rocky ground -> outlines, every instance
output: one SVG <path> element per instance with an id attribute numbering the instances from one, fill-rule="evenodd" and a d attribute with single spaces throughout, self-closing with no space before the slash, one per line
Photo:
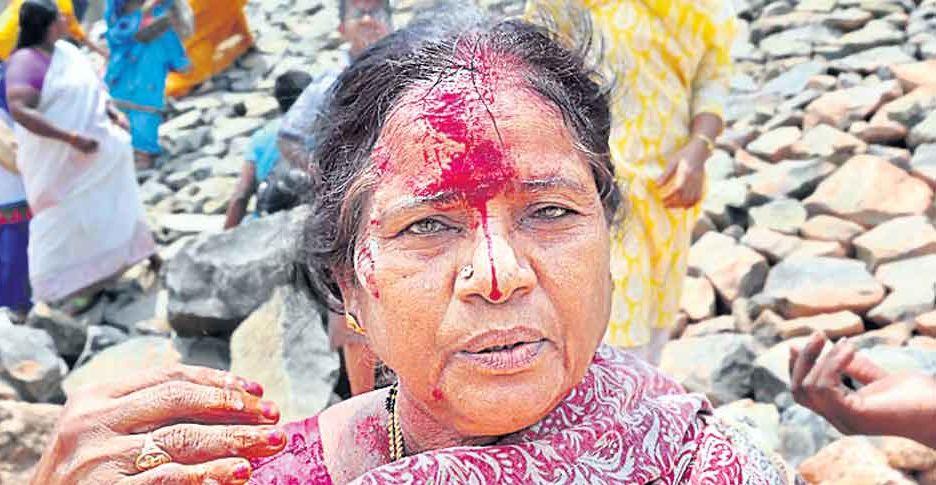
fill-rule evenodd
<path id="1" fill-rule="evenodd" d="M 795 465 L 809 482 L 861 484 L 908 483 L 936 484 L 936 451 L 896 438 L 843 438 L 821 418 L 791 401 L 787 368 L 788 349 L 817 328 L 834 338 L 851 337 L 865 354 L 889 370 L 919 369 L 936 374 L 936 213 L 936 0 L 822 0 L 788 1 L 734 0 L 744 24 L 734 51 L 739 70 L 733 80 L 727 131 L 709 165 L 709 196 L 695 234 L 679 337 L 665 348 L 661 366 L 691 390 L 705 392 L 719 407 L 719 413 L 756 427 L 759 439 Z M 68 391 L 89 382 L 132 376 L 143 370 L 183 361 L 227 369 L 263 382 L 270 396 L 280 402 L 286 419 L 313 414 L 334 399 L 338 362 L 328 346 L 320 315 L 306 296 L 292 289 L 296 239 L 306 209 L 300 208 L 222 234 L 223 213 L 243 162 L 242 153 L 251 133 L 279 114 L 270 92 L 275 76 L 294 67 L 316 73 L 339 63 L 345 52 L 337 32 L 337 8 L 333 0 L 251 0 L 248 10 L 257 48 L 188 97 L 172 104 L 172 118 L 162 129 L 166 154 L 160 169 L 141 175 L 142 193 L 167 266 L 158 277 L 141 267 L 130 270 L 100 303 L 76 319 L 39 304 L 24 325 L 11 325 L 0 316 L 0 483 L 24 483 Z M 511 14 L 522 8 L 521 0 L 486 2 Z M 412 10 L 398 2 L 397 25 L 405 23 Z"/>

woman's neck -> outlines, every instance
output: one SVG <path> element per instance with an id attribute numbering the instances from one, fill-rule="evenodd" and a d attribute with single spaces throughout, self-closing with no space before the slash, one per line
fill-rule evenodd
<path id="1" fill-rule="evenodd" d="M 479 437 L 464 436 L 449 425 L 441 422 L 426 409 L 421 403 L 414 399 L 401 387 L 397 403 L 401 426 L 403 433 L 406 455 L 413 455 L 432 450 L 461 446 L 480 446 L 494 444 L 500 437 L 483 436 Z"/>
<path id="2" fill-rule="evenodd" d="M 37 45 L 36 46 L 35 48 L 45 53 L 51 55 L 54 51 L 55 47 L 55 43 L 54 41 L 50 43 L 45 43 Z"/>

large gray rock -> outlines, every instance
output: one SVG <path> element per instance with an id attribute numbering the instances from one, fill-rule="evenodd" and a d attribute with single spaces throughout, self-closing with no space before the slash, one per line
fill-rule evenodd
<path id="1" fill-rule="evenodd" d="M 80 356 L 76 362 L 74 367 L 80 367 L 89 361 L 95 356 L 106 349 L 117 345 L 125 341 L 129 338 L 126 332 L 120 329 L 107 325 L 102 325 L 98 326 L 89 326 L 88 331 L 87 338 L 83 349 Z"/>
<path id="2" fill-rule="evenodd" d="M 890 373 L 896 373 L 912 371 L 925 373 L 936 376 L 936 350 L 930 350 L 907 347 L 896 347 L 884 345 L 880 345 L 871 348 L 859 350 L 859 354 L 865 356 L 882 369 Z"/>
<path id="3" fill-rule="evenodd" d="M 732 402 L 747 396 L 753 392 L 751 378 L 753 370 L 753 363 L 761 349 L 756 340 L 751 335 L 732 334 L 727 333 L 697 337 L 687 338 L 671 341 L 664 347 L 661 358 L 660 368 L 691 392 L 703 392 L 717 405 Z"/>
<path id="4" fill-rule="evenodd" d="M 797 200 L 793 199 L 779 199 L 760 206 L 749 209 L 749 215 L 752 226 L 765 228 L 785 234 L 792 235 L 798 234 L 801 226 L 806 222 L 808 215 L 807 211 L 803 204 Z"/>
<path id="5" fill-rule="evenodd" d="M 884 288 L 867 270 L 864 264 L 858 261 L 824 257 L 799 257 L 785 260 L 773 268 L 768 275 L 762 294 L 756 298 L 763 304 L 773 308 L 787 318 L 795 318 L 847 310 L 862 314 L 882 301 L 885 293 Z"/>
<path id="6" fill-rule="evenodd" d="M 60 355 L 72 361 L 80 355 L 85 345 L 89 326 L 101 324 L 105 304 L 101 302 L 80 315 L 74 317 L 51 307 L 43 303 L 36 304 L 31 311 L 27 319 L 27 326 L 43 330 L 51 336 Z"/>
<path id="7" fill-rule="evenodd" d="M 907 54 L 901 46 L 882 46 L 862 51 L 832 62 L 830 68 L 842 71 L 855 71 L 863 73 L 871 73 L 883 67 L 898 64 L 914 63 L 917 60 Z"/>
<path id="8" fill-rule="evenodd" d="M 780 439 L 781 445 L 779 451 L 782 457 L 791 465 L 795 467 L 810 457 L 814 456 L 820 450 L 830 443 L 838 439 L 842 436 L 837 430 L 822 417 L 805 407 L 795 404 L 783 411 L 780 418 Z"/>
<path id="9" fill-rule="evenodd" d="M 265 398 L 274 400 L 279 406 L 284 420 L 289 421 L 317 414 L 327 405 L 338 378 L 339 363 L 337 354 L 331 350 L 324 324 L 323 309 L 304 293 L 292 287 L 282 286 L 275 290 L 268 301 L 251 315 L 233 334 L 231 340 L 231 370 L 234 374 L 251 379 L 263 385 L 265 392 Z"/>
<path id="10" fill-rule="evenodd" d="M 758 403 L 749 399 L 745 399 L 718 407 L 715 411 L 716 416 L 733 424 L 742 426 L 748 433 L 765 451 L 772 452 L 778 451 L 780 447 L 780 415 L 777 408 L 772 404 Z"/>
<path id="11" fill-rule="evenodd" d="M 781 394 L 790 392 L 789 357 L 791 347 L 801 348 L 808 341 L 808 337 L 799 337 L 780 342 L 759 355 L 753 364 L 753 368 L 751 372 L 751 385 L 755 399 L 760 402 L 774 402 Z"/>
<path id="12" fill-rule="evenodd" d="M 0 327 L 0 374 L 26 398 L 33 401 L 46 402 L 59 399 L 62 394 L 62 381 L 67 369 L 66 363 L 59 357 L 53 339 L 44 330 L 20 326 Z"/>
<path id="13" fill-rule="evenodd" d="M 62 386 L 67 396 L 73 394 L 76 390 L 86 386 L 123 380 L 133 376 L 182 363 L 182 355 L 170 339 L 159 337 L 141 337 L 128 340 L 115 346 L 110 347 L 100 352 L 83 365 L 73 370 L 67 377 Z"/>
<path id="14" fill-rule="evenodd" d="M 166 286 L 169 293 L 168 311 L 170 324 L 182 336 L 216 335 L 230 333 L 243 320 L 268 299 L 274 288 L 294 280 L 296 263 L 300 261 L 301 233 L 310 211 L 306 206 L 289 211 L 272 215 L 219 234 L 201 236 L 183 249 L 166 265 Z"/>
<path id="15" fill-rule="evenodd" d="M 770 166 L 747 177 L 751 194 L 762 201 L 786 198 L 803 199 L 812 193 L 822 180 L 832 173 L 836 168 L 834 164 L 818 159 L 801 161 L 797 160 L 783 161 Z"/>
<path id="16" fill-rule="evenodd" d="M 917 147 L 910 162 L 910 170 L 913 175 L 929 183 L 931 187 L 936 187 L 936 144 L 925 144 Z"/>
<path id="17" fill-rule="evenodd" d="M 0 401 L 0 483 L 13 485 L 30 483 L 33 477 L 33 468 L 40 459 L 53 434 L 62 410 L 62 406 L 49 404 L 37 404 L 9 401 Z"/>
<path id="18" fill-rule="evenodd" d="M 928 115 L 919 123 L 912 128 L 908 136 L 907 140 L 909 147 L 916 147 L 920 145 L 936 143 L 936 112 L 933 112 Z"/>
<path id="19" fill-rule="evenodd" d="M 936 302 L 936 287 L 919 286 L 917 287 L 908 287 L 899 289 L 887 296 L 881 304 L 869 311 L 868 318 L 877 325 L 884 326 L 900 321 L 911 320 L 934 309 Z"/>

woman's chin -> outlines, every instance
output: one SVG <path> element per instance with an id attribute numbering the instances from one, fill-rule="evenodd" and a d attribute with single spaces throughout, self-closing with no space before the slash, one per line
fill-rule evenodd
<path id="1" fill-rule="evenodd" d="M 570 388 L 570 370 L 565 368 L 563 360 L 554 346 L 548 345 L 532 363 L 522 360 L 523 370 L 518 372 L 490 372 L 491 367 L 498 368 L 498 364 L 467 362 L 455 362 L 453 368 L 448 369 L 442 387 L 444 399 L 448 400 L 447 405 L 457 417 L 457 428 L 464 434 L 476 436 L 502 436 L 522 430 L 534 424 L 545 416 L 563 399 Z M 510 356 L 506 362 L 513 362 L 516 356 Z M 520 355 L 521 359 L 525 359 L 526 355 Z"/>

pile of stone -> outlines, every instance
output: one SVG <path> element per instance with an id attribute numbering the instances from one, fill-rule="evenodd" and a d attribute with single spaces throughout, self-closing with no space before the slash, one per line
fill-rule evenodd
<path id="1" fill-rule="evenodd" d="M 792 401 L 788 369 L 789 347 L 798 346 L 814 331 L 824 331 L 832 340 L 847 337 L 867 356 L 889 371 L 920 370 L 936 375 L 936 205 L 936 0 L 830 0 L 778 1 L 736 0 L 743 27 L 733 51 L 737 64 L 727 116 L 728 128 L 709 164 L 709 193 L 689 257 L 689 272 L 677 336 L 664 350 L 662 367 L 691 389 L 705 393 L 728 414 L 756 424 L 765 439 L 813 483 L 936 483 L 936 453 L 903 440 L 844 439 L 819 417 Z"/>
<path id="2" fill-rule="evenodd" d="M 817 329 L 835 339 L 850 337 L 865 355 L 890 371 L 919 370 L 936 374 L 936 84 L 936 0 L 731 0 L 743 23 L 733 54 L 738 64 L 727 114 L 728 128 L 708 166 L 709 188 L 702 218 L 695 231 L 677 337 L 665 348 L 661 366 L 690 390 L 708 394 L 722 416 L 750 425 L 763 445 L 780 453 L 812 483 L 936 483 L 936 452 L 902 439 L 843 438 L 822 418 L 792 401 L 787 364 L 789 350 Z M 166 264 L 158 276 L 143 266 L 130 270 L 103 298 L 76 318 L 40 304 L 23 323 L 13 324 L 0 314 L 0 483 L 24 483 L 69 392 L 87 383 L 128 377 L 148 369 L 183 363 L 228 369 L 261 382 L 289 420 L 313 414 L 333 400 L 339 360 L 326 341 L 323 310 L 293 283 L 302 276 L 301 229 L 309 213 L 304 206 L 222 233 L 225 206 L 235 187 L 249 136 L 280 114 L 271 93 L 273 78 L 291 68 L 319 74 L 341 64 L 347 53 L 337 32 L 337 2 L 330 0 L 251 0 L 247 7 L 257 46 L 232 67 L 171 106 L 171 118 L 161 129 L 166 153 L 159 168 L 140 175 L 143 197 Z M 511 14 L 522 10 L 522 0 L 481 2 Z M 396 1 L 396 25 L 404 25 L 413 10 Z"/>

